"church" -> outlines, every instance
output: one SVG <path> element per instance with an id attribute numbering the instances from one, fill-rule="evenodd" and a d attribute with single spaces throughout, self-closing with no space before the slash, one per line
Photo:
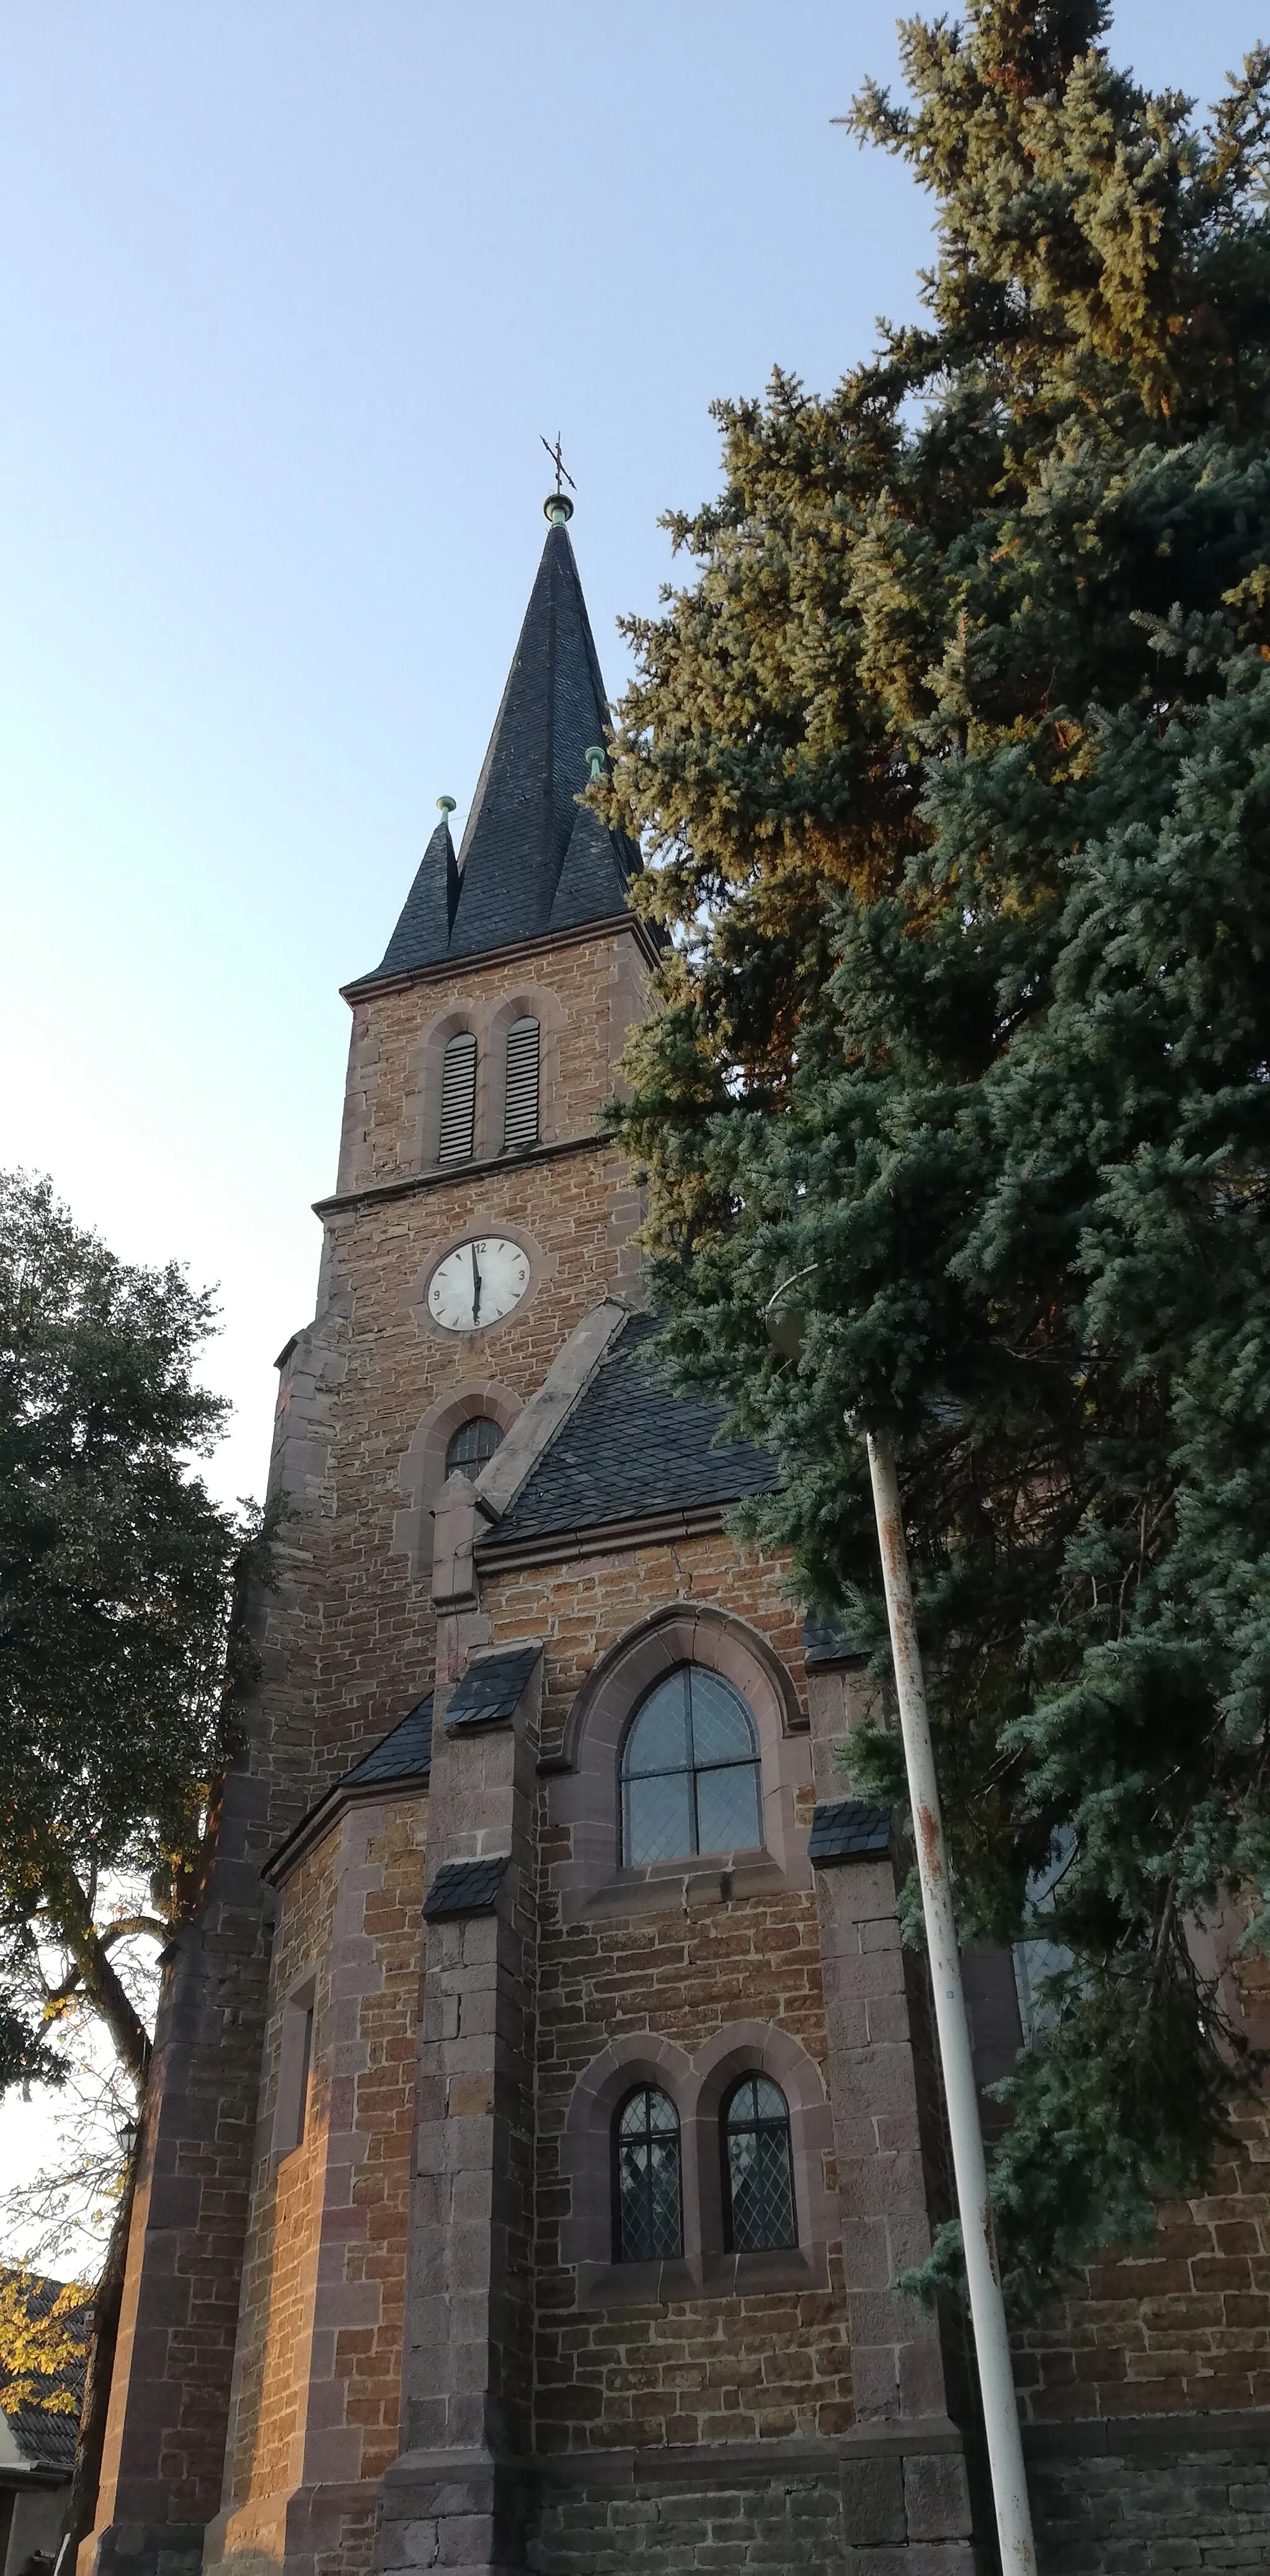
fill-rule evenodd
<path id="1" fill-rule="evenodd" d="M 325 1201 L 317 1312 L 281 1352 L 271 1486 L 284 1511 L 272 1588 L 250 1608 L 257 1653 L 198 1908 L 168 1950 L 98 2511 L 83 2576 L 396 2576 L 435 2568 L 450 2576 L 968 2576 L 993 2567 L 972 2362 L 960 2323 L 896 2295 L 950 2201 L 922 1958 L 902 1948 L 895 1900 L 908 1866 L 897 1819 L 851 1794 L 849 1743 L 871 1689 L 848 1639 L 801 1613 L 787 1571 L 731 1534 L 735 1504 L 776 1480 L 775 1461 L 727 1437 L 723 1409 L 670 1391 L 640 1284 L 639 1194 L 602 1120 L 658 951 L 627 895 L 639 855 L 578 799 L 608 758 L 609 714 L 569 530 L 571 503 L 560 493 L 459 851 L 443 808 L 380 964 L 345 986 L 352 1027 L 336 1185 Z M 1063 2576 L 1270 2561 L 1270 2124 L 1248 2110 L 1208 2198 L 1165 2209 L 1153 2240 L 1096 2264 L 1015 2348 L 1042 2569 Z M 1007 2072 L 1022 2036 L 1014 1961 L 986 1948 L 966 1957 L 979 2081 Z"/>

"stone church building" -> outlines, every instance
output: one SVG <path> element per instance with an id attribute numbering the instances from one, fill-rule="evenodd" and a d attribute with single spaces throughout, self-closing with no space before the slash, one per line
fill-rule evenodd
<path id="1" fill-rule="evenodd" d="M 102 2576 L 315 2576 L 366 2570 L 557 2576 L 963 2576 L 992 2567 L 971 2369 L 958 2327 L 895 2296 L 949 2200 L 921 1962 L 900 1949 L 895 1893 L 907 1867 L 886 1812 L 854 1800 L 838 1753 L 865 1704 L 861 1665 L 790 1598 L 786 1571 L 729 1534 L 730 1507 L 774 1478 L 772 1461 L 719 1435 L 721 1410 L 668 1392 L 641 1297 L 637 1193 L 599 1119 L 656 950 L 626 898 L 637 855 L 576 800 L 604 753 L 608 711 L 567 525 L 570 504 L 552 499 L 545 549 L 459 852 L 443 812 L 380 965 L 345 988 L 353 1023 L 337 1183 L 325 1201 L 318 1312 L 281 1353 L 272 1485 L 288 1499 L 275 1591 L 259 1605 L 259 1667 L 198 1913 L 168 1954 L 96 2533 L 81 2562 Z M 1166 2210 L 1153 2242 L 1095 2266 L 1016 2352 L 1044 2571 L 1270 2565 L 1270 2132 L 1250 2113 L 1207 2198 Z M 981 2080 L 1003 2072 L 1021 2039 L 1014 1963 L 987 1950 L 967 1960 Z"/>

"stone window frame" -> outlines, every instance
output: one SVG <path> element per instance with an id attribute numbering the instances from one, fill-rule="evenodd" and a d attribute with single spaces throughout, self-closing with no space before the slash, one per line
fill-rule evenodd
<path id="1" fill-rule="evenodd" d="M 558 1139 L 560 1096 L 559 1067 L 562 1012 L 559 996 L 548 988 L 525 987 L 504 998 L 488 1016 L 487 1154 L 512 1161 Z M 536 1019 L 539 1027 L 538 1132 L 535 1145 L 517 1148 L 509 1153 L 503 1143 L 508 1037 L 513 1024 L 522 1017 Z"/>
<path id="2" fill-rule="evenodd" d="M 727 2024 L 691 2057 L 674 2042 L 649 2032 L 615 2037 L 579 2077 L 569 2102 L 560 2145 L 560 2169 L 569 2191 L 569 2209 L 561 2224 L 560 2263 L 574 2274 L 577 2306 L 656 2305 L 691 2298 L 828 2289 L 836 2203 L 825 2172 L 834 2147 L 831 2109 L 818 2064 L 792 2035 L 769 2022 L 749 2021 Z M 788 2107 L 798 2244 L 793 2248 L 739 2253 L 726 2250 L 721 2145 L 723 2105 L 734 2083 L 746 2073 L 766 2074 L 779 2086 Z M 615 2262 L 612 2180 L 612 2124 L 629 2093 L 642 2084 L 654 2085 L 673 2101 L 680 2123 L 683 2255 L 647 2265 Z"/>
<path id="3" fill-rule="evenodd" d="M 408 1499 L 394 1514 L 391 1553 L 407 1555 L 411 1580 L 431 1584 L 433 1553 L 431 1515 L 445 1479 L 445 1458 L 450 1439 L 465 1421 L 482 1414 L 494 1419 L 506 1437 L 523 1410 L 523 1399 L 496 1379 L 467 1379 L 457 1388 L 436 1399 L 420 1421 L 397 1467 L 397 1485 Z"/>
<path id="4" fill-rule="evenodd" d="M 410 1082 L 405 1107 L 415 1132 L 417 1167 L 422 1174 L 457 1175 L 479 1163 L 501 1160 L 513 1161 L 560 1137 L 560 1053 L 564 1016 L 561 998 L 551 987 L 525 984 L 500 997 L 447 1002 L 429 1022 L 411 1051 Z M 539 1024 L 539 1123 L 537 1144 L 504 1157 L 502 1131 L 506 1076 L 507 1034 L 515 1019 L 535 1017 Z M 441 1163 L 439 1151 L 443 1057 L 448 1040 L 461 1033 L 475 1036 L 477 1052 L 472 1158 Z"/>
<path id="5" fill-rule="evenodd" d="M 279 2027 L 276 2091 L 270 2139 L 270 2156 L 276 2164 L 304 2145 L 315 2073 L 317 1972 L 313 1969 L 289 1988 L 282 2002 Z"/>
<path id="6" fill-rule="evenodd" d="M 458 1173 L 480 1156 L 484 1095 L 488 1076 L 483 1013 L 452 1004 L 435 1016 L 422 1036 L 419 1047 L 415 1107 L 420 1121 L 419 1168 L 431 1172 Z M 442 1163 L 440 1156 L 440 1136 L 443 1070 L 446 1047 L 451 1039 L 460 1035 L 472 1035 L 476 1042 L 476 1066 L 472 1156 Z"/>
<path id="7" fill-rule="evenodd" d="M 788 1670 L 765 1637 L 734 1614 L 709 1604 L 680 1600 L 658 1609 L 625 1633 L 596 1664 L 569 1712 L 560 1761 L 547 1787 L 550 1822 L 570 1829 L 570 1856 L 552 1866 L 551 1885 L 567 1921 L 595 1912 L 644 1911 L 666 1905 L 687 1879 L 712 1882 L 717 1894 L 726 1876 L 733 1896 L 780 1886 L 807 1888 L 812 1882 L 806 1854 L 807 1831 L 797 1820 L 796 1797 L 811 1786 L 809 1723 Z M 651 1687 L 687 1662 L 715 1671 L 741 1692 L 755 1720 L 759 1738 L 764 1845 L 745 1854 L 689 1855 L 655 1863 L 628 1865 L 621 1863 L 621 1752 L 630 1720 Z"/>

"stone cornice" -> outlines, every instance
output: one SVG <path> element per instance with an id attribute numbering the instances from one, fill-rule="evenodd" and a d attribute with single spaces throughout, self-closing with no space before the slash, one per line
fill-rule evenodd
<path id="1" fill-rule="evenodd" d="M 507 964 L 624 933 L 632 934 L 650 964 L 657 964 L 662 951 L 653 934 L 636 914 L 624 912 L 465 956 L 448 957 L 437 962 L 384 976 L 369 974 L 340 987 L 341 995 L 351 1005 L 381 994 L 394 993 Z"/>
<path id="2" fill-rule="evenodd" d="M 688 1509 L 672 1510 L 624 1520 L 613 1520 L 556 1532 L 502 1539 L 492 1536 L 478 1541 L 475 1552 L 477 1570 L 492 1576 L 536 1565 L 567 1561 L 575 1558 L 628 1551 L 720 1532 L 725 1524 L 724 1515 L 734 1504 L 723 1502 Z"/>
<path id="3" fill-rule="evenodd" d="M 515 1155 L 503 1154 L 465 1162 L 392 1182 L 368 1184 L 356 1190 L 335 1193 L 311 1205 L 320 1219 L 374 1203 L 386 1203 L 480 1179 L 589 1150 L 617 1150 L 613 1137 L 604 1131 L 546 1142 Z"/>

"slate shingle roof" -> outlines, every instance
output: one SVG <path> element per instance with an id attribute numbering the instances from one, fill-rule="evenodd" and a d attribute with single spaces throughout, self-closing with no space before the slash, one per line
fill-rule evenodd
<path id="1" fill-rule="evenodd" d="M 347 1787 L 422 1776 L 430 1772 L 433 1728 L 433 1698 L 430 1694 L 419 1701 L 409 1714 L 345 1775 L 341 1786 Z"/>
<path id="2" fill-rule="evenodd" d="M 866 1638 L 862 1628 L 854 1627 L 849 1613 L 835 1614 L 809 1609 L 804 1618 L 802 1632 L 804 1660 L 809 1668 L 817 1668 L 857 1659 L 868 1652 L 872 1639 Z"/>
<path id="3" fill-rule="evenodd" d="M 511 1719 L 542 1649 L 533 1644 L 476 1658 L 460 1680 L 446 1708 L 445 1722 L 448 1729 L 493 1724 Z"/>
<path id="4" fill-rule="evenodd" d="M 427 1889 L 422 1910 L 426 1921 L 493 1910 L 509 1862 L 509 1855 L 446 1862 L 437 1870 Z"/>
<path id="5" fill-rule="evenodd" d="M 466 957 L 622 913 L 638 851 L 576 802 L 590 775 L 586 753 L 610 731 L 609 710 L 572 547 L 563 524 L 549 531 L 457 861 L 446 819 L 434 831 L 383 960 L 364 983 L 455 957 Z"/>
<path id="6" fill-rule="evenodd" d="M 636 1314 L 622 1327 L 596 1374 L 536 1466 L 496 1534 L 494 1543 L 736 1501 L 749 1494 L 774 1490 L 780 1479 L 775 1458 L 740 1440 L 711 1446 L 728 1413 L 725 1403 L 674 1394 L 657 1366 L 655 1347 L 660 1328 L 658 1318 Z"/>
<path id="7" fill-rule="evenodd" d="M 853 1799 L 815 1806 L 807 1853 L 813 1863 L 824 1864 L 884 1855 L 890 1848 L 892 1816 L 891 1807 Z"/>

